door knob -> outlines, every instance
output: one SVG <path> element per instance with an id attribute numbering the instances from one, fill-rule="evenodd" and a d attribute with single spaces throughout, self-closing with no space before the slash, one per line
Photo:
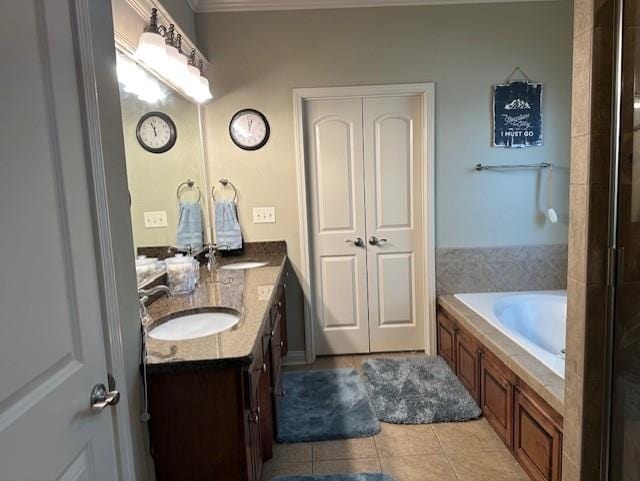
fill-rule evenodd
<path id="1" fill-rule="evenodd" d="M 95 385 L 92 391 L 90 400 L 91 402 L 91 410 L 96 413 L 101 411 L 108 406 L 113 406 L 117 405 L 120 399 L 120 393 L 116 390 L 108 391 L 104 384 L 99 383 Z"/>
<path id="2" fill-rule="evenodd" d="M 368 241 L 370 245 L 375 246 L 373 245 L 378 245 L 381 243 L 386 243 L 388 239 L 384 238 L 380 238 L 380 239 L 375 236 L 371 236 Z"/>
<path id="3" fill-rule="evenodd" d="M 349 239 L 348 239 L 344 242 L 348 243 L 352 243 L 356 246 L 358 247 L 362 247 L 364 246 L 364 242 L 362 238 L 361 237 L 357 237 L 355 240 Z"/>

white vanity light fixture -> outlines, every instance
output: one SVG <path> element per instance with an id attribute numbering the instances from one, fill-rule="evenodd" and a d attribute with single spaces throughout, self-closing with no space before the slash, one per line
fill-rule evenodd
<path id="1" fill-rule="evenodd" d="M 135 57 L 151 67 L 155 69 L 160 69 L 165 62 L 166 58 L 166 42 L 164 36 L 166 32 L 166 28 L 157 24 L 157 9 L 153 7 L 149 25 L 141 35 L 139 39 L 138 46 L 135 52 Z"/>
<path id="2" fill-rule="evenodd" d="M 117 53 L 116 59 L 117 69 L 117 75 L 119 83 L 122 84 L 124 91 L 137 96 L 137 98 L 147 103 L 152 104 L 162 101 L 166 98 L 166 94 L 160 86 L 158 82 L 134 62 L 128 59 L 120 53 Z"/>
<path id="3" fill-rule="evenodd" d="M 182 52 L 182 34 L 176 34 L 174 25 L 170 24 L 169 28 L 158 26 L 158 14 L 157 9 L 153 8 L 148 26 L 139 38 L 138 46 L 136 50 L 135 57 L 168 79 L 173 85 L 181 90 L 198 103 L 204 103 L 212 99 L 208 80 L 202 75 L 203 65 L 202 59 L 196 67 L 196 54 L 193 48 L 189 58 Z"/>
<path id="4" fill-rule="evenodd" d="M 192 90 L 189 94 L 197 103 L 204 103 L 212 99 L 212 96 L 208 79 L 204 76 L 203 71 L 203 63 L 200 59 L 198 68 L 199 74 L 197 79 L 197 83 L 195 80 L 193 85 Z"/>

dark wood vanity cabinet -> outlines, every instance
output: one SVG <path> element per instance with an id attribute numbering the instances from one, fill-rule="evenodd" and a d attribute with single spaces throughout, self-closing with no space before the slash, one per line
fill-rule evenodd
<path id="1" fill-rule="evenodd" d="M 483 352 L 481 356 L 481 401 L 480 406 L 486 419 L 510 450 L 513 446 L 513 377 L 509 369 L 489 352 Z"/>
<path id="2" fill-rule="evenodd" d="M 562 417 L 538 395 L 507 366 L 478 340 L 442 309 L 438 309 L 437 318 L 437 352 L 448 364 L 481 408 L 485 418 L 512 453 L 533 481 L 561 481 L 562 435 Z"/>
<path id="3" fill-rule="evenodd" d="M 440 311 L 437 317 L 438 328 L 437 329 L 437 351 L 439 356 L 443 358 L 454 372 L 456 371 L 455 352 L 455 324 L 444 312 Z"/>
<path id="4" fill-rule="evenodd" d="M 273 456 L 273 443 L 277 420 L 276 400 L 280 394 L 282 357 L 286 354 L 286 328 L 284 288 L 281 283 L 277 288 L 275 300 L 253 349 L 249 366 L 200 367 L 192 370 L 182 369 L 175 372 L 149 372 L 148 379 L 151 449 L 154 461 L 157 481 L 212 481 L 222 480 L 245 481 L 261 481 L 263 463 Z"/>
<path id="5" fill-rule="evenodd" d="M 480 403 L 481 388 L 480 387 L 480 365 L 481 347 L 474 339 L 463 330 L 457 329 L 455 332 L 455 350 L 456 368 L 455 372 L 462 383 L 467 389 L 477 403 Z"/>
<path id="6" fill-rule="evenodd" d="M 517 386 L 515 392 L 514 415 L 515 419 L 514 440 L 514 454 L 530 477 L 536 481 L 561 481 L 562 433 L 562 418 L 546 405 L 547 404 L 526 386 Z"/>

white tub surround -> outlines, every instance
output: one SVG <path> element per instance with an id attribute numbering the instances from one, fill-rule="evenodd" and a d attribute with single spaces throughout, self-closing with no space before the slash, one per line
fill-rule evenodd
<path id="1" fill-rule="evenodd" d="M 456 297 L 523 348 L 538 359 L 560 377 L 564 378 L 565 361 L 564 355 L 566 336 L 566 291 L 536 291 L 532 292 L 481 293 L 455 294 Z"/>
<path id="2" fill-rule="evenodd" d="M 492 314 L 494 321 L 487 319 L 493 308 L 493 301 L 487 298 L 484 302 L 488 311 L 486 316 L 478 312 L 482 308 L 476 305 L 477 311 L 455 295 L 440 295 L 438 299 L 438 309 L 442 311 L 455 321 L 509 368 L 555 410 L 562 416 L 564 411 L 564 379 L 515 339 L 515 334 L 508 331 L 506 325 L 501 328 L 497 327 L 499 323 L 496 315 Z M 494 300 L 512 295 L 520 295 L 524 293 L 503 293 L 472 294 L 484 296 L 495 296 Z M 564 291 L 542 291 L 535 294 L 547 294 L 552 295 Z"/>

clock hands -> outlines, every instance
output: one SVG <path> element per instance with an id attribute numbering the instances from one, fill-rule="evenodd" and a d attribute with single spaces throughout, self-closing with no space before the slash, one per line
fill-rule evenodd
<path id="1" fill-rule="evenodd" d="M 154 136 L 157 137 L 157 131 L 154 123 L 152 121 L 150 124 L 154 132 Z"/>

